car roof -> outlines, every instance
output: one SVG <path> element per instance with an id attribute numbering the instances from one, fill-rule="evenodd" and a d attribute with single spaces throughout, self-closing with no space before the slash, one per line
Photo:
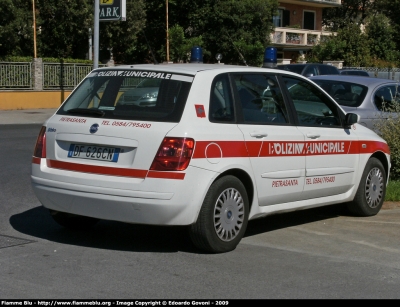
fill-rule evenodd
<path id="1" fill-rule="evenodd" d="M 312 65 L 319 66 L 328 66 L 336 68 L 334 65 L 325 64 L 321 63 L 294 63 L 292 64 L 279 64 L 276 66 L 281 67 L 292 66 L 303 67 Z"/>
<path id="2" fill-rule="evenodd" d="M 368 86 L 383 84 L 391 83 L 395 84 L 400 82 L 398 81 L 388 79 L 371 77 L 367 78 L 365 76 L 351 75 L 320 75 L 318 76 L 313 76 L 308 78 L 311 80 L 324 80 L 335 81 L 339 81 L 362 84 Z"/>
<path id="3" fill-rule="evenodd" d="M 362 75 L 369 76 L 369 73 L 367 71 L 359 69 L 341 69 L 338 71 L 342 74 L 343 73 L 349 72 L 350 73 L 355 73 L 352 75 L 357 74 Z"/>
<path id="4" fill-rule="evenodd" d="M 340 71 L 352 71 L 363 72 L 367 72 L 365 70 L 357 69 L 340 69 Z"/>
<path id="5" fill-rule="evenodd" d="M 226 72 L 242 72 L 248 70 L 254 72 L 274 72 L 292 74 L 292 73 L 285 71 L 268 68 L 249 66 L 214 64 L 190 63 L 186 63 L 172 64 L 170 63 L 166 64 L 142 64 L 124 65 L 112 67 L 99 68 L 95 70 L 119 70 L 128 69 L 130 70 L 135 69 L 156 71 L 176 73 L 194 75 L 201 71 L 212 70 L 219 70 L 221 73 Z"/>

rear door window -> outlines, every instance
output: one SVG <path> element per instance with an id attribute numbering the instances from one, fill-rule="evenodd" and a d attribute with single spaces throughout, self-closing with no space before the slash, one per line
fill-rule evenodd
<path id="1" fill-rule="evenodd" d="M 235 121 L 235 115 L 232 95 L 229 78 L 228 74 L 221 74 L 216 77 L 213 82 L 211 87 L 210 100 L 210 105 L 209 118 L 211 122 L 218 122 L 227 123 Z"/>
<path id="2" fill-rule="evenodd" d="M 280 125 L 289 123 L 288 111 L 277 79 L 275 75 L 267 74 L 259 74 L 246 73 L 242 74 L 232 74 L 233 81 L 237 98 L 241 109 L 244 124 L 267 124 Z"/>
<path id="3" fill-rule="evenodd" d="M 374 102 L 376 106 L 379 111 L 394 111 L 398 112 L 400 100 L 400 86 L 398 85 L 392 84 L 394 85 L 387 85 L 379 88 L 375 93 L 374 98 Z"/>

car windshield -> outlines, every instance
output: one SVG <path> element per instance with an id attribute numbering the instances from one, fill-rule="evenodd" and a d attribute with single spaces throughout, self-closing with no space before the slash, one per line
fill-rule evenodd
<path id="1" fill-rule="evenodd" d="M 179 122 L 191 85 L 192 77 L 168 73 L 153 72 L 129 70 L 101 70 L 93 72 L 83 80 L 77 89 L 71 94 L 57 113 L 61 115 L 88 116 L 117 119 L 175 122 Z"/>
<path id="2" fill-rule="evenodd" d="M 359 107 L 363 101 L 368 91 L 368 87 L 364 85 L 355 83 L 339 81 L 327 80 L 318 79 L 318 80 L 313 79 L 313 81 L 321 87 L 341 105 L 344 106 L 355 107 Z"/>

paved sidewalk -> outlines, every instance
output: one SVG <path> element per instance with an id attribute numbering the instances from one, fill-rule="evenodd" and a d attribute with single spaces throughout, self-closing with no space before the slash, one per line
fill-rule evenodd
<path id="1" fill-rule="evenodd" d="M 9 124 L 41 124 L 45 122 L 50 116 L 54 114 L 57 109 L 24 109 L 22 110 L 0 110 L 0 125 Z"/>

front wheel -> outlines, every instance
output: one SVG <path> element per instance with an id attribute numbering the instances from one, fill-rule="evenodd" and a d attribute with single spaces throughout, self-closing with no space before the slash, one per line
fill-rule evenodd
<path id="1" fill-rule="evenodd" d="M 83 216 L 52 210 L 50 210 L 50 213 L 52 217 L 57 223 L 66 228 L 73 230 L 85 230 L 89 229 L 96 224 L 99 220 L 95 218 Z"/>
<path id="2" fill-rule="evenodd" d="M 376 215 L 380 210 L 384 202 L 386 191 L 386 172 L 381 162 L 375 158 L 371 158 L 367 163 L 365 168 L 354 200 L 347 205 L 348 210 L 352 213 L 359 216 L 369 216 Z"/>
<path id="3" fill-rule="evenodd" d="M 247 193 L 245 187 L 239 179 L 230 175 L 221 178 L 214 182 L 207 193 L 205 198 L 197 220 L 190 228 L 190 236 L 193 243 L 200 249 L 216 253 L 227 252 L 235 249 L 239 243 L 245 232 L 247 225 L 249 210 L 249 203 Z"/>

